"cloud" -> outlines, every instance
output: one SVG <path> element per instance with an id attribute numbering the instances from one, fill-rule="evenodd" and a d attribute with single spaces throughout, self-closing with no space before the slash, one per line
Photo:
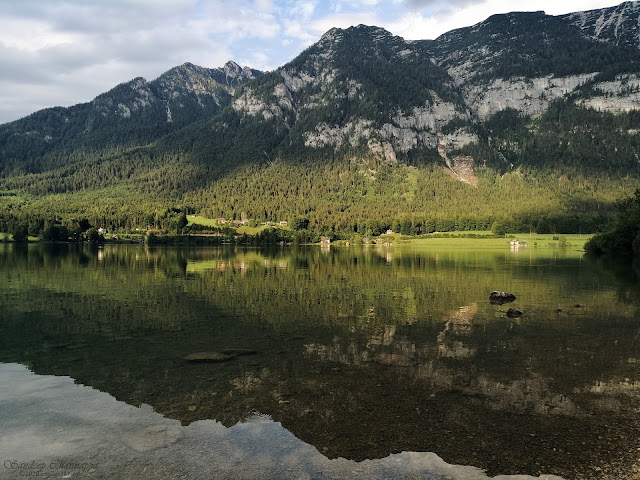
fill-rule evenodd
<path id="1" fill-rule="evenodd" d="M 446 0 L 448 1 L 440 0 L 403 0 L 404 5 L 408 8 L 414 10 L 418 9 L 437 8 L 441 8 L 445 7 L 448 9 L 463 7 L 472 4 L 482 4 L 487 2 L 478 2 L 478 0 Z"/>
<path id="2" fill-rule="evenodd" d="M 247 52 L 247 54 L 238 58 L 237 62 L 241 65 L 247 65 L 253 68 L 263 71 L 269 71 L 275 69 L 278 65 L 274 65 L 271 63 L 272 59 L 268 52 L 262 51 L 256 50 L 258 51 Z"/>
<path id="3" fill-rule="evenodd" d="M 151 0 L 92 2 L 76 0 L 49 0 L 45 2 L 22 1 L 6 2 L 0 6 L 0 62 L 3 66 L 0 77 L 5 97 L 0 105 L 0 124 L 39 109 L 54 105 L 69 105 L 88 101 L 118 84 L 141 75 L 151 80 L 167 70 L 186 61 L 210 67 L 220 66 L 233 57 L 233 44 L 248 39 L 278 39 L 281 28 L 273 12 L 275 6 L 269 0 L 243 1 L 238 2 L 182 0 L 161 1 Z M 254 56 L 264 64 L 268 64 L 262 57 Z"/>
<path id="4" fill-rule="evenodd" d="M 360 24 L 373 25 L 379 24 L 378 19 L 373 13 L 343 13 L 326 16 L 316 20 L 310 24 L 308 28 L 317 37 L 325 33 L 332 28 L 336 27 L 345 29 L 351 26 L 355 26 Z"/>

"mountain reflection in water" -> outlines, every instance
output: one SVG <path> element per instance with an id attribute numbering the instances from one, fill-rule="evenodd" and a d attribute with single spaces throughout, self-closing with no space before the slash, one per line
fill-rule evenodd
<path id="1" fill-rule="evenodd" d="M 451 468 L 442 462 L 486 469 L 488 474 L 556 474 L 566 478 L 632 475 L 637 465 L 640 335 L 635 290 L 574 252 L 528 250 L 527 254 L 488 250 L 435 250 L 406 248 L 242 250 L 232 249 L 146 249 L 142 247 L 45 247 L 37 245 L 22 249 L 0 246 L 0 308 L 3 313 L 0 361 L 22 363 L 38 374 L 66 376 L 134 406 L 151 405 L 155 419 L 150 430 L 119 435 L 116 440 L 130 450 L 142 438 L 158 436 L 174 440 L 161 451 L 189 444 L 180 451 L 197 462 L 198 441 L 211 454 L 236 459 L 239 478 L 280 464 L 278 455 L 238 434 L 239 444 L 227 451 L 203 432 L 209 428 L 247 432 L 255 424 L 305 454 L 298 473 L 320 471 L 339 477 L 363 467 L 369 475 L 393 467 L 399 479 L 409 463 L 417 468 Z M 513 292 L 519 298 L 512 304 L 525 313 L 518 320 L 506 317 L 506 306 L 489 304 L 488 293 L 497 289 Z M 38 418 L 18 391 L 2 396 L 25 423 Z M 185 361 L 190 354 L 205 352 L 217 362 Z M 99 422 L 107 431 L 124 420 L 106 415 Z M 2 453 L 19 438 L 18 432 L 9 443 L 3 432 Z M 184 437 L 197 429 L 202 435 L 188 444 Z M 101 413 L 86 402 L 96 422 Z"/>
<path id="2" fill-rule="evenodd" d="M 75 385 L 70 377 L 36 376 L 18 364 L 0 364 L 0 381 L 15 388 L 11 394 L 7 391 L 0 394 L 2 433 L 0 444 L 0 455 L 4 460 L 1 478 L 11 479 L 29 476 L 56 478 L 73 478 L 74 474 L 83 478 L 109 479 L 120 478 L 152 479 L 181 478 L 270 478 L 277 479 L 328 478 L 378 479 L 408 478 L 486 480 L 488 476 L 476 467 L 449 465 L 433 453 L 402 452 L 382 459 L 357 462 L 345 459 L 328 459 L 312 446 L 301 441 L 267 416 L 253 413 L 243 421 L 227 428 L 215 420 L 195 421 L 184 427 L 176 420 L 163 417 L 144 404 L 137 408 L 115 400 L 111 396 L 88 387 Z M 544 475 L 541 479 L 552 480 L 557 477 Z M 18 393 L 21 397 L 18 403 L 15 398 Z"/>

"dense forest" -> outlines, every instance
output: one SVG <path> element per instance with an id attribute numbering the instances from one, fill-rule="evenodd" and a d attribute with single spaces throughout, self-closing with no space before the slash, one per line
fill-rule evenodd
<path id="1" fill-rule="evenodd" d="M 83 218 L 91 225 L 114 231 L 129 231 L 139 228 L 157 228 L 175 231 L 179 214 L 197 213 L 210 218 L 224 217 L 228 219 L 252 218 L 257 222 L 289 220 L 299 217 L 309 219 L 308 230 L 338 238 L 349 238 L 352 234 L 375 235 L 390 229 L 406 234 L 422 234 L 437 231 L 493 229 L 498 232 L 583 233 L 601 231 L 614 214 L 616 200 L 630 195 L 638 186 L 636 152 L 640 150 L 640 137 L 626 133 L 638 120 L 638 112 L 616 115 L 581 108 L 563 101 L 554 103 L 542 117 L 533 120 L 508 109 L 484 124 L 471 126 L 478 132 L 479 141 L 462 149 L 459 153 L 471 155 L 485 165 L 477 168 L 478 186 L 463 183 L 447 174 L 444 162 L 433 150 L 414 157 L 413 162 L 389 164 L 355 148 L 347 152 L 315 151 L 306 156 L 283 152 L 280 158 L 261 162 L 229 163 L 207 159 L 207 152 L 182 150 L 168 140 L 154 146 L 131 149 L 122 154 L 81 157 L 76 163 L 43 173 L 2 180 L 0 230 L 13 231 L 16 224 L 26 224 L 33 236 L 52 223 L 62 223 L 71 229 Z M 266 130 L 262 136 L 258 131 L 236 148 L 255 153 L 274 140 Z M 232 144 L 225 152 L 234 152 Z M 206 128 L 199 124 L 190 129 Z"/>
<path id="2" fill-rule="evenodd" d="M 198 213 L 209 218 L 224 217 L 230 219 L 251 218 L 259 222 L 308 218 L 310 230 L 338 238 L 355 233 L 372 236 L 390 229 L 407 234 L 422 234 L 437 231 L 494 229 L 499 232 L 575 233 L 600 231 L 612 216 L 617 199 L 628 196 L 638 187 L 637 175 L 624 174 L 636 170 L 639 137 L 625 133 L 637 120 L 637 112 L 614 116 L 559 102 L 537 121 L 520 117 L 517 112 L 505 111 L 478 128 L 480 141 L 460 151 L 485 161 L 485 166 L 477 169 L 478 186 L 471 186 L 447 175 L 444 163 L 434 152 L 425 152 L 421 162 L 389 164 L 355 150 L 339 156 L 334 152 L 315 152 L 308 158 L 298 158 L 292 153 L 272 161 L 239 163 L 233 167 L 214 162 L 207 163 L 197 151 L 186 155 L 167 151 L 161 146 L 130 149 L 126 153 L 82 158 L 76 163 L 43 173 L 5 179 L 2 183 L 0 231 L 14 231 L 16 224 L 26 225 L 34 236 L 51 223 L 62 223 L 71 229 L 83 218 L 91 225 L 115 231 L 142 228 L 161 228 L 174 231 L 179 214 Z M 272 139 L 265 133 L 246 140 L 241 148 L 257 151 Z M 361 156 L 357 163 L 348 159 L 359 152 Z"/>

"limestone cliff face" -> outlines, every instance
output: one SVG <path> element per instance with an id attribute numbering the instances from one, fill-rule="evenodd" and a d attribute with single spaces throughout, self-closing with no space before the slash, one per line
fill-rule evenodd
<path id="1" fill-rule="evenodd" d="M 626 2 L 616 7 L 577 13 L 555 17 L 546 15 L 542 12 L 518 13 L 495 15 L 476 25 L 448 32 L 437 39 L 429 48 L 436 63 L 444 67 L 463 92 L 465 102 L 477 119 L 481 121 L 506 108 L 512 108 L 527 116 L 537 116 L 545 111 L 550 101 L 576 93 L 582 86 L 597 78 L 601 72 L 619 69 L 624 75 L 594 89 L 597 99 L 581 102 L 587 106 L 593 106 L 603 111 L 620 112 L 635 108 L 636 100 L 632 86 L 634 78 L 627 69 L 619 65 L 623 60 L 631 65 L 637 60 L 637 50 L 640 46 L 640 2 Z M 603 61 L 595 61 L 599 55 Z M 611 48 L 612 44 L 622 49 Z M 629 67 L 635 72 L 637 67 Z"/>
<path id="2" fill-rule="evenodd" d="M 634 110 L 640 110 L 640 75 L 636 74 L 618 75 L 614 80 L 595 83 L 593 87 L 595 95 L 580 102 L 583 106 L 595 109 L 601 111 L 606 111 L 614 113 L 619 113 L 628 112 Z"/>
<path id="3" fill-rule="evenodd" d="M 452 103 L 443 101 L 433 92 L 434 100 L 418 107 L 414 107 L 411 112 L 404 113 L 400 111 L 388 122 L 377 128 L 372 120 L 352 119 L 341 125 L 330 125 L 323 123 L 316 126 L 314 130 L 305 133 L 305 145 L 312 148 L 329 146 L 340 147 L 347 145 L 354 147 L 361 143 L 367 144 L 371 152 L 388 161 L 396 162 L 395 152 L 406 153 L 413 149 L 421 147 L 434 148 L 438 145 L 438 134 L 442 126 L 456 118 L 469 119 L 470 115 L 466 112 L 462 111 Z M 458 148 L 474 141 L 474 135 L 452 135 L 452 142 Z"/>
<path id="4" fill-rule="evenodd" d="M 414 42 L 408 42 L 380 28 L 361 26 L 345 30 L 332 29 L 294 61 L 267 75 L 269 81 L 248 85 L 233 102 L 232 107 L 238 114 L 256 117 L 269 121 L 278 119 L 295 135 L 299 135 L 304 145 L 312 149 L 333 147 L 336 151 L 346 147 L 366 146 L 370 154 L 389 162 L 396 162 L 398 153 L 406 153 L 417 148 L 436 148 L 440 129 L 454 119 L 471 120 L 471 113 L 459 97 L 458 102 L 451 93 L 455 88 L 453 80 L 433 63 L 429 52 Z M 426 80 L 412 86 L 417 90 L 415 95 L 398 103 L 398 93 L 378 90 L 380 84 L 389 83 L 389 75 L 397 75 L 395 81 L 398 89 L 403 89 L 403 71 L 413 71 L 419 68 Z M 372 66 L 365 71 L 350 67 L 354 54 L 365 56 Z M 439 76 L 440 82 L 433 82 L 430 76 Z M 397 64 L 397 71 L 388 66 Z"/>
<path id="5" fill-rule="evenodd" d="M 576 88 L 593 78 L 596 74 L 585 74 L 558 78 L 550 75 L 543 77 L 527 79 L 523 78 L 495 79 L 486 84 L 469 86 L 464 89 L 466 102 L 479 120 L 484 120 L 503 110 L 508 108 L 517 110 L 527 116 L 538 116 L 546 110 L 549 102 L 556 99 L 564 97 L 576 90 Z"/>

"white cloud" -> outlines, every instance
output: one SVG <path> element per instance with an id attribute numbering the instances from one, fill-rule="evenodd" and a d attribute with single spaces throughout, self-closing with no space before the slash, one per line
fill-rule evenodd
<path id="1" fill-rule="evenodd" d="M 274 5 L 272 0 L 255 0 L 254 3 L 255 8 L 260 11 L 271 11 L 274 9 Z"/>
<path id="2" fill-rule="evenodd" d="M 285 16 L 292 18 L 298 18 L 303 20 L 308 19 L 312 16 L 315 11 L 317 6 L 317 2 L 313 1 L 304 1 L 300 2 L 296 2 L 292 7 L 285 9 Z"/>
<path id="3" fill-rule="evenodd" d="M 307 46 L 314 42 L 318 39 L 318 35 L 316 31 L 310 30 L 308 25 L 309 24 L 294 20 L 288 20 L 284 22 L 284 33 L 286 36 L 291 37 L 300 41 L 302 45 Z"/>
<path id="4" fill-rule="evenodd" d="M 281 65 L 277 65 L 271 64 L 272 60 L 271 56 L 267 53 L 263 51 L 254 51 L 248 52 L 246 56 L 239 57 L 237 61 L 240 65 L 247 65 L 253 68 L 263 71 L 268 71 L 273 70 Z"/>
<path id="5" fill-rule="evenodd" d="M 325 33 L 332 28 L 347 28 L 351 26 L 355 26 L 360 24 L 373 25 L 379 24 L 377 17 L 371 13 L 344 13 L 340 14 L 335 14 L 317 19 L 310 24 L 308 28 L 317 37 Z"/>
<path id="6" fill-rule="evenodd" d="M 358 10 L 364 7 L 372 7 L 384 2 L 381 0 L 333 0 L 332 3 L 333 8 L 338 11 L 349 10 Z"/>

